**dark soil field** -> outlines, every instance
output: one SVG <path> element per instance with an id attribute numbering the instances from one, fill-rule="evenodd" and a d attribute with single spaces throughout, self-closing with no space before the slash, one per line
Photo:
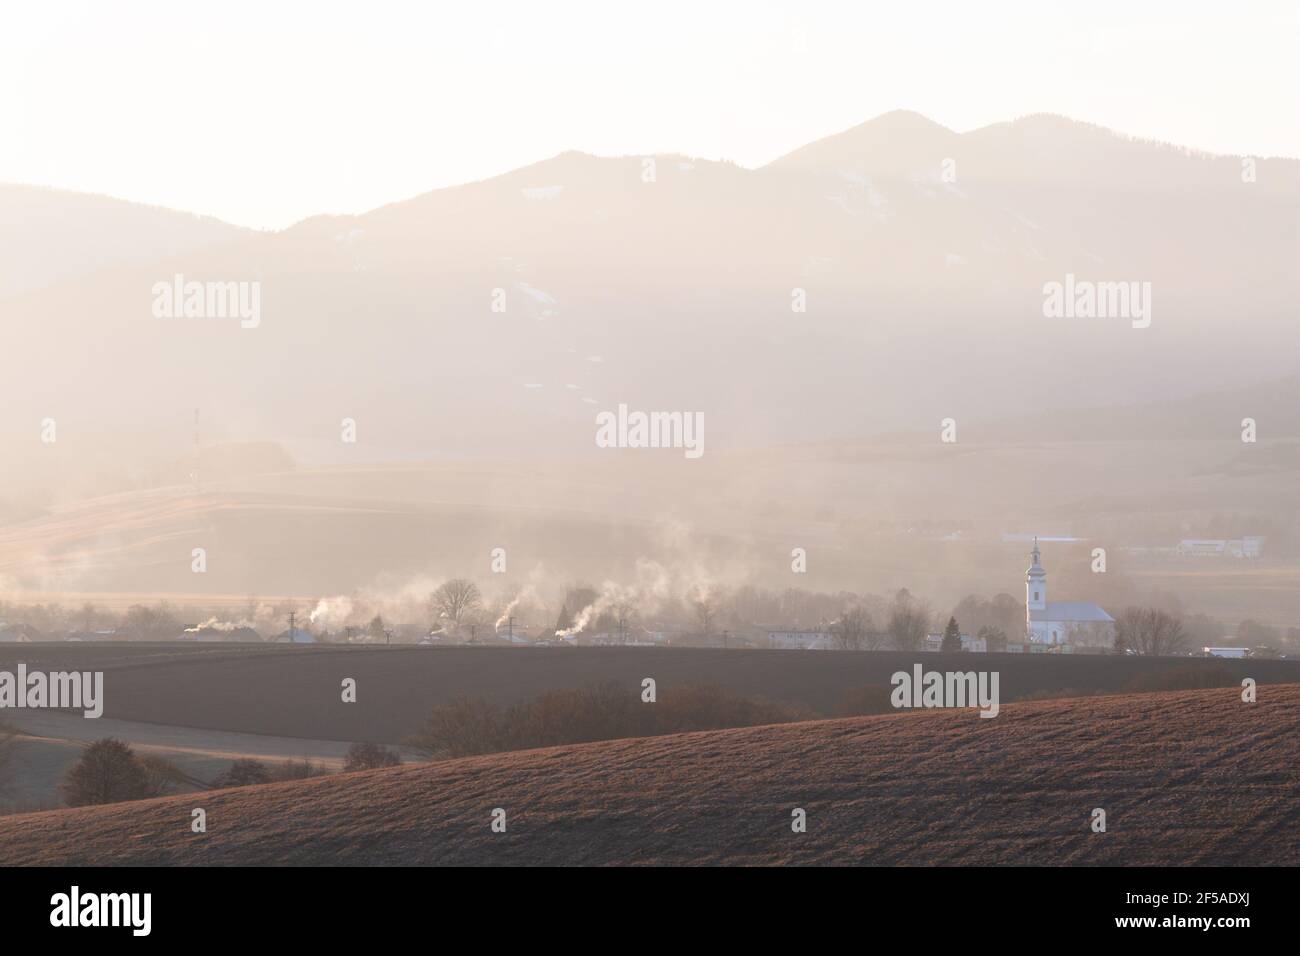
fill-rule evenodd
<path id="1" fill-rule="evenodd" d="M 929 670 L 999 670 L 1001 701 L 1065 692 L 1124 691 L 1134 679 L 1193 669 L 1225 675 L 1235 682 L 1248 675 L 1262 684 L 1300 682 L 1300 660 L 1233 661 L 1102 656 L 944 655 L 931 653 L 741 650 L 678 648 L 558 648 L 277 646 L 32 644 L 0 646 L 0 667 L 11 668 L 21 659 L 31 668 L 105 670 L 105 717 L 216 730 L 342 741 L 400 742 L 420 728 L 432 706 L 462 695 L 506 703 L 611 680 L 637 691 L 644 676 L 655 678 L 660 688 L 691 681 L 718 683 L 739 694 L 795 704 L 816 716 L 839 716 L 846 693 L 869 686 L 888 688 L 890 675 L 920 662 Z M 349 676 L 357 681 L 357 702 L 341 702 L 341 681 Z"/>
<path id="2" fill-rule="evenodd" d="M 930 864 L 1295 865 L 1300 863 L 1300 685 L 1261 687 L 1259 702 L 1246 705 L 1232 688 L 1030 702 L 1005 706 L 999 718 L 981 719 L 974 712 L 935 711 L 623 740 L 472 758 L 102 807 L 44 812 L 0 819 L 0 865 L 468 864 L 481 865 L 624 864 Z M 191 809 L 207 810 L 208 832 L 190 832 Z M 1093 833 L 1088 822 L 1097 806 L 1107 811 L 1107 832 Z M 807 833 L 791 832 L 792 809 L 807 811 Z M 494 807 L 506 810 L 506 833 L 489 828 Z"/>

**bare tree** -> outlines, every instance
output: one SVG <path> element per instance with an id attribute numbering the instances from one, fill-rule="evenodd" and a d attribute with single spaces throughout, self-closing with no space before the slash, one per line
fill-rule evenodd
<path id="1" fill-rule="evenodd" d="M 929 607 L 923 602 L 918 602 L 905 588 L 897 592 L 891 606 L 887 631 L 895 648 L 900 650 L 915 651 L 920 649 L 927 634 L 931 615 Z"/>
<path id="2" fill-rule="evenodd" d="M 1184 649 L 1187 639 L 1181 619 L 1165 611 L 1155 608 L 1128 607 L 1122 612 L 1116 623 L 1116 647 L 1129 649 L 1142 656 L 1168 656 L 1177 654 Z"/>
<path id="3" fill-rule="evenodd" d="M 987 652 L 1000 652 L 1005 651 L 1008 640 L 1007 634 L 1000 627 L 985 625 L 979 629 L 977 637 L 986 641 Z"/>
<path id="4" fill-rule="evenodd" d="M 882 649 L 890 642 L 890 636 L 888 632 L 871 627 L 866 632 L 863 639 L 863 646 L 865 650 L 872 651 L 877 651 Z"/>
<path id="5" fill-rule="evenodd" d="M 123 620 L 124 627 L 135 640 L 169 640 L 176 637 L 183 627 L 171 612 L 169 605 L 164 602 L 154 607 L 135 605 L 128 608 Z"/>
<path id="6" fill-rule="evenodd" d="M 266 765 L 254 759 L 242 758 L 233 761 L 229 768 L 216 776 L 209 785 L 211 789 L 219 789 L 267 783 L 272 781 L 271 772 Z"/>
<path id="7" fill-rule="evenodd" d="M 430 597 L 430 606 L 437 616 L 444 617 L 457 629 L 471 613 L 481 608 L 482 602 L 479 590 L 474 583 L 465 579 L 456 578 L 449 580 L 440 586 Z"/>
<path id="8" fill-rule="evenodd" d="M 831 634 L 838 648 L 845 650 L 861 650 L 866 644 L 871 627 L 871 622 L 867 613 L 863 608 L 856 606 L 846 610 L 830 627 Z"/>
<path id="9" fill-rule="evenodd" d="M 392 767 L 401 765 L 402 761 L 398 752 L 377 744 L 360 742 L 352 744 L 347 753 L 346 761 L 343 768 L 344 772 Z"/>
<path id="10" fill-rule="evenodd" d="M 149 775 L 128 745 L 114 738 L 103 738 L 88 745 L 77 762 L 68 769 L 59 785 L 59 789 L 67 805 L 72 807 L 110 803 L 138 799 L 149 796 Z"/>
<path id="11" fill-rule="evenodd" d="M 186 776 L 174 762 L 154 754 L 143 754 L 136 757 L 145 775 L 142 795 L 146 797 L 164 796 L 173 792 L 187 781 Z"/>
<path id="12" fill-rule="evenodd" d="M 720 596 L 716 590 L 697 586 L 691 592 L 688 596 L 688 600 L 698 622 L 701 632 L 706 635 L 711 634 L 718 614 L 721 603 Z"/>

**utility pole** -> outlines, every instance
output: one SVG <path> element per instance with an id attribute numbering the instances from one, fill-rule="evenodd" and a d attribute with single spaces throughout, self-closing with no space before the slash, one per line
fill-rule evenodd
<path id="1" fill-rule="evenodd" d="M 507 621 L 508 627 L 508 638 L 511 645 L 513 645 L 513 616 L 509 616 Z"/>
<path id="2" fill-rule="evenodd" d="M 723 642 L 724 650 L 728 648 L 729 631 L 724 629 L 723 634 Z"/>
<path id="3" fill-rule="evenodd" d="M 191 474 L 191 478 L 195 492 L 200 491 L 200 410 L 195 407 L 194 412 L 193 464 L 193 469 Z"/>
<path id="4" fill-rule="evenodd" d="M 289 625 L 288 642 L 291 644 L 295 642 L 295 623 L 296 615 L 294 611 L 291 611 L 288 616 Z"/>

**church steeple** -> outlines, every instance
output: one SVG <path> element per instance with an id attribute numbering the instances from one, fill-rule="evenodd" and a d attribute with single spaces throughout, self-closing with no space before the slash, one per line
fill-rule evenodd
<path id="1" fill-rule="evenodd" d="M 1041 564 L 1041 555 L 1035 535 L 1033 549 L 1031 553 L 1031 565 L 1026 574 L 1026 612 L 1046 609 L 1046 573 Z"/>

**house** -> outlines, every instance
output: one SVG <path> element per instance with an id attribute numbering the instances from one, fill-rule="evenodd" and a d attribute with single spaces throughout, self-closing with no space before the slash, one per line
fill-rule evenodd
<path id="1" fill-rule="evenodd" d="M 301 628 L 295 627 L 291 629 L 287 629 L 274 637 L 271 642 L 275 643 L 310 644 L 317 643 L 317 638 L 309 632 Z"/>
<path id="2" fill-rule="evenodd" d="M 108 642 L 118 640 L 129 640 L 131 635 L 112 629 L 92 631 L 70 631 L 65 636 L 65 640 L 69 642 Z"/>
<path id="3" fill-rule="evenodd" d="M 1111 648 L 1115 639 L 1115 621 L 1104 609 L 1092 602 L 1048 602 L 1046 572 L 1041 563 L 1041 554 L 1036 540 L 1031 555 L 1031 566 L 1026 572 L 1026 633 L 1031 645 L 1069 645 L 1073 647 Z"/>
<path id="4" fill-rule="evenodd" d="M 1257 558 L 1262 557 L 1264 536 L 1246 536 L 1239 539 L 1182 539 L 1177 547 L 1177 553 L 1182 556 L 1217 557 L 1227 556 L 1241 558 Z"/>
<path id="5" fill-rule="evenodd" d="M 540 632 L 536 631 L 531 635 L 526 627 L 514 626 L 512 627 L 499 627 L 495 629 L 494 637 L 497 642 L 514 646 L 525 646 L 530 645 L 543 636 L 544 630 Z"/>
<path id="6" fill-rule="evenodd" d="M 821 630 L 783 630 L 779 631 L 769 630 L 767 634 L 768 645 L 773 648 L 786 649 L 798 649 L 819 650 L 832 649 L 836 646 L 833 637 L 829 632 Z"/>
<path id="7" fill-rule="evenodd" d="M 0 643 L 29 643 L 43 639 L 40 632 L 29 625 L 21 623 L 6 623 L 0 622 Z"/>
<path id="8" fill-rule="evenodd" d="M 202 643 L 217 642 L 225 643 L 262 642 L 264 638 L 252 627 L 228 625 L 224 626 L 201 625 L 188 628 L 178 636 L 176 640 L 198 642 Z"/>
<path id="9" fill-rule="evenodd" d="M 1069 655 L 1074 653 L 1074 646 L 1070 644 L 1049 644 L 1029 642 L 1008 642 L 1005 648 L 1005 653 L 1052 654 L 1064 654 Z"/>
<path id="10" fill-rule="evenodd" d="M 1243 658 L 1250 656 L 1250 649 L 1245 647 L 1223 646 L 1213 647 L 1207 646 L 1202 649 L 1205 656 L 1234 659 Z"/>

